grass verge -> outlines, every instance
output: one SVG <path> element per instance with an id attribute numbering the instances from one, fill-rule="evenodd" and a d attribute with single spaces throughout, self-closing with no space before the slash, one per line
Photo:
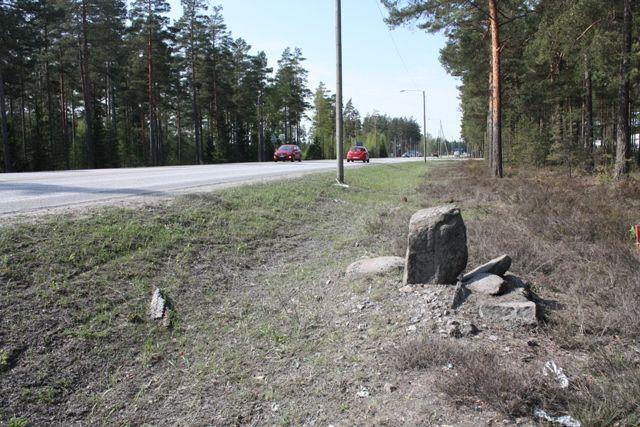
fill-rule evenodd
<path id="1" fill-rule="evenodd" d="M 13 225 L 0 229 L 0 317 L 3 323 L 0 338 L 0 419 L 27 419 L 31 423 L 151 423 L 171 421 L 180 424 L 239 424 L 257 422 L 296 424 L 314 418 L 320 406 L 326 419 L 358 417 L 359 412 L 343 409 L 354 405 L 322 396 L 350 381 L 333 368 L 332 358 L 346 331 L 331 325 L 343 286 L 336 283 L 346 264 L 364 255 L 399 253 L 409 214 L 421 206 L 414 193 L 427 168 L 419 163 L 362 168 L 348 173 L 349 189 L 334 186 L 330 174 L 315 175 L 289 181 L 235 188 L 220 192 L 186 196 L 162 205 L 97 209 L 88 217 L 53 216 L 34 224 Z M 147 308 L 154 285 L 163 289 L 172 301 L 172 328 L 164 329 L 148 319 Z M 322 376 L 322 380 L 310 385 L 308 379 Z M 297 391 L 306 388 L 306 397 Z"/>

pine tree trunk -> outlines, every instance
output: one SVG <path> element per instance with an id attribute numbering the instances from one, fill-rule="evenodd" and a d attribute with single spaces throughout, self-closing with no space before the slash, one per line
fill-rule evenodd
<path id="1" fill-rule="evenodd" d="M 62 57 L 62 50 L 60 50 L 59 55 L 60 68 L 59 71 L 60 107 L 60 116 L 62 129 L 63 151 L 65 169 L 69 169 L 68 125 L 65 82 L 64 75 L 64 67 Z"/>
<path id="2" fill-rule="evenodd" d="M 11 172 L 13 169 L 13 163 L 11 147 L 9 141 L 7 119 L 5 103 L 4 83 L 3 76 L 3 71 L 0 64 L 0 114 L 2 133 L 3 146 L 4 164 L 5 165 L 4 172 Z"/>
<path id="3" fill-rule="evenodd" d="M 195 37 L 194 33 L 193 22 L 191 22 L 190 42 L 191 48 L 191 76 L 192 98 L 192 113 L 194 125 L 194 131 L 196 151 L 196 160 L 198 164 L 203 164 L 203 151 L 201 133 L 201 128 L 200 117 L 198 109 L 197 98 L 196 69 Z"/>
<path id="4" fill-rule="evenodd" d="M 181 165 L 181 154 L 182 136 L 181 117 L 180 110 L 180 106 L 178 103 L 177 112 L 177 146 L 177 163 Z"/>
<path id="5" fill-rule="evenodd" d="M 492 86 L 493 76 L 491 70 L 489 73 L 489 90 L 487 114 L 486 141 L 487 139 L 486 147 L 486 151 L 484 154 L 489 162 L 490 170 L 493 170 L 493 139 L 492 135 L 493 127 L 492 115 L 493 93 L 493 84 Z"/>
<path id="6" fill-rule="evenodd" d="M 118 167 L 120 164 L 120 153 L 118 145 L 118 125 L 116 111 L 116 100 L 114 78 L 113 80 L 111 62 L 108 60 L 106 74 L 107 107 L 106 116 L 108 117 L 110 124 L 111 150 L 113 154 L 110 156 L 109 161 L 112 167 Z"/>
<path id="7" fill-rule="evenodd" d="M 153 44 L 152 39 L 153 35 L 152 20 L 152 13 L 151 0 L 148 0 L 148 17 L 147 28 L 148 32 L 147 37 L 147 47 L 148 95 L 149 109 L 148 113 L 149 117 L 149 142 L 151 163 L 154 167 L 158 165 L 159 157 L 158 142 L 156 109 L 154 89 L 154 75 L 153 52 Z"/>
<path id="8" fill-rule="evenodd" d="M 618 117 L 616 147 L 616 158 L 614 168 L 614 180 L 620 180 L 624 178 L 628 175 L 629 169 L 628 161 L 629 157 L 630 132 L 629 125 L 629 93 L 630 89 L 629 80 L 629 72 L 630 64 L 632 21 L 630 4 L 630 0 L 624 0 L 623 36 L 622 34 L 623 43 L 622 56 L 620 68 L 620 83 L 618 101 Z"/>
<path id="9" fill-rule="evenodd" d="M 585 71 L 584 74 L 585 102 L 584 127 L 584 139 L 586 156 L 584 168 L 588 173 L 592 172 L 594 167 L 593 148 L 593 106 L 592 83 L 592 77 L 587 55 L 585 53 L 584 58 Z"/>
<path id="10" fill-rule="evenodd" d="M 49 163 L 49 167 L 56 170 L 57 162 L 56 147 L 54 147 L 54 117 L 51 86 L 50 82 L 51 80 L 49 61 L 47 59 L 45 62 L 45 78 L 46 86 L 47 108 L 47 118 L 49 131 L 48 138 Z"/>
<path id="11" fill-rule="evenodd" d="M 489 5 L 491 33 L 492 71 L 492 156 L 493 160 L 492 173 L 495 177 L 503 177 L 502 154 L 501 127 L 501 85 L 500 62 L 500 45 L 497 0 L 488 0 Z"/>
<path id="12" fill-rule="evenodd" d="M 90 168 L 96 168 L 95 149 L 95 144 L 93 132 L 93 109 L 89 68 L 88 28 L 86 0 L 82 0 L 82 48 L 81 69 L 83 93 L 85 116 L 85 138 L 87 154 L 87 166 Z"/>
<path id="13" fill-rule="evenodd" d="M 21 102 L 21 136 L 22 148 L 23 162 L 27 162 L 26 149 L 26 133 L 25 110 L 25 104 L 24 97 L 25 97 L 24 82 L 22 76 L 20 81 L 21 85 L 21 98 L 20 96 Z"/>
<path id="14" fill-rule="evenodd" d="M 73 168 L 77 168 L 78 164 L 76 156 L 76 129 L 75 108 L 75 104 L 73 96 L 70 97 L 71 109 L 70 123 L 71 129 L 71 155 L 72 153 L 71 163 Z"/>

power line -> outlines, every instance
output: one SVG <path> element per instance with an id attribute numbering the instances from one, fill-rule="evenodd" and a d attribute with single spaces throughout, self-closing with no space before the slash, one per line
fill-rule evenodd
<path id="1" fill-rule="evenodd" d="M 406 63 L 401 54 L 400 51 L 391 31 L 389 29 L 385 23 L 385 27 L 394 47 L 397 54 L 403 66 L 406 73 L 409 78 L 415 89 L 418 89 L 418 87 L 406 64 Z M 382 19 L 384 24 L 385 17 L 379 4 L 378 0 L 373 0 L 375 3 Z"/>

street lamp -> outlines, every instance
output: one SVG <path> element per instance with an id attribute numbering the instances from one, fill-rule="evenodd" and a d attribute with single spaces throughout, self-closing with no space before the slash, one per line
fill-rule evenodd
<path id="1" fill-rule="evenodd" d="M 427 156 L 426 133 L 426 94 L 424 90 L 414 90 L 410 89 L 408 90 L 404 89 L 400 91 L 401 93 L 408 92 L 422 92 L 423 98 L 423 141 L 424 159 L 425 164 L 427 161 Z"/>

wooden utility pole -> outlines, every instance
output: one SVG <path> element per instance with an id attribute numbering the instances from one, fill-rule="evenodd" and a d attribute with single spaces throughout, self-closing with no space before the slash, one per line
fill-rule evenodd
<path id="1" fill-rule="evenodd" d="M 339 184 L 344 184 L 343 146 L 343 119 L 342 96 L 342 54 L 341 31 L 341 0 L 336 0 L 336 108 L 336 127 L 337 171 L 337 180 Z"/>
<path id="2" fill-rule="evenodd" d="M 501 134 L 501 85 L 500 62 L 500 46 L 498 16 L 497 0 L 488 0 L 489 6 L 491 38 L 492 66 L 492 88 L 491 111 L 492 123 L 491 142 L 492 174 L 496 177 L 503 177 L 502 153 Z"/>

